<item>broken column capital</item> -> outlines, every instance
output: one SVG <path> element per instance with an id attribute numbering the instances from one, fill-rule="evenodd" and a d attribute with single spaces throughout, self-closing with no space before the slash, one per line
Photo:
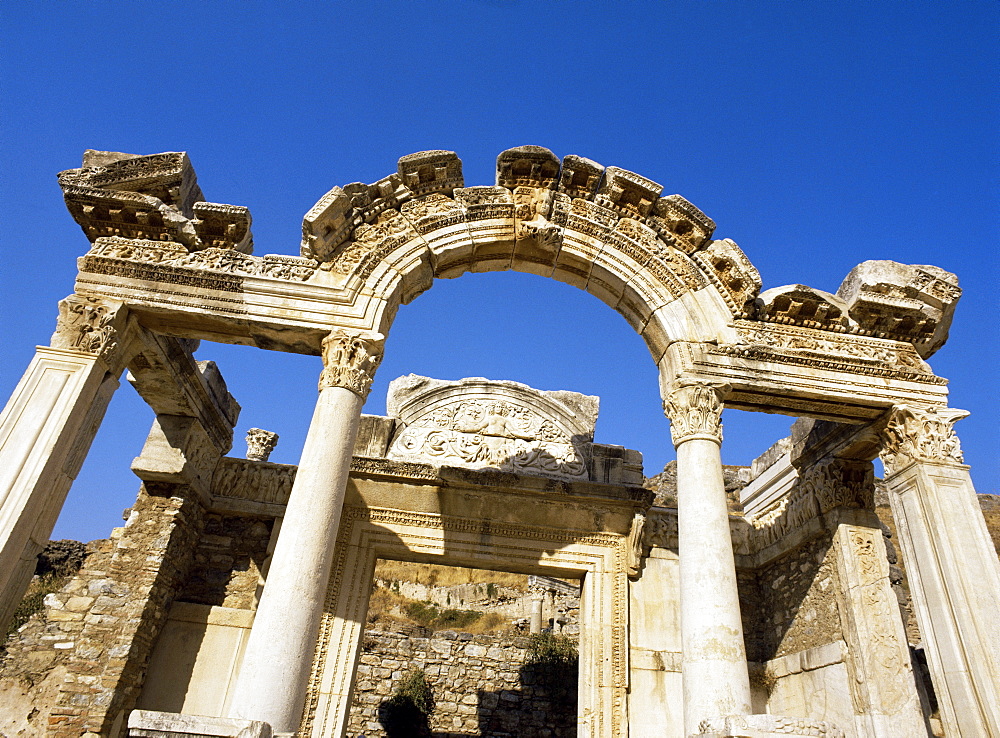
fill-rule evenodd
<path id="1" fill-rule="evenodd" d="M 266 462 L 270 454 L 276 446 L 279 439 L 278 433 L 272 432 L 257 428 L 250 428 L 247 433 L 246 437 L 247 447 L 247 452 L 246 456 L 247 460 Z"/>

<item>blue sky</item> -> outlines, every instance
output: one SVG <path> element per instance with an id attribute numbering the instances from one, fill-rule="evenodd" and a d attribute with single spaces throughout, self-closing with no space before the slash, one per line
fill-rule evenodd
<path id="1" fill-rule="evenodd" d="M 63 205 L 54 174 L 78 165 L 84 148 L 132 152 L 189 151 L 207 199 L 251 208 L 257 253 L 297 254 L 302 214 L 335 183 L 371 182 L 394 171 L 397 157 L 424 149 L 452 149 L 463 158 L 466 184 L 493 184 L 495 156 L 504 149 L 529 143 L 636 171 L 687 197 L 718 223 L 717 236 L 735 239 L 759 269 L 766 288 L 795 282 L 834 292 L 851 267 L 868 258 L 937 265 L 958 274 L 964 290 L 948 344 L 930 361 L 937 374 L 951 378 L 952 405 L 974 412 L 957 426 L 979 491 L 1000 493 L 997 391 L 997 38 L 1000 7 L 996 2 L 546 2 L 508 1 L 336 3 L 7 2 L 0 5 L 0 131 L 2 143 L 0 287 L 6 304 L 0 394 L 10 393 L 37 345 L 49 342 L 58 300 L 72 291 L 76 259 L 89 245 Z M 641 449 L 650 475 L 673 456 L 648 351 L 622 318 L 591 296 L 559 282 L 502 272 L 440 282 L 399 313 L 366 412 L 382 413 L 387 382 L 403 373 L 514 379 L 545 389 L 571 389 L 603 397 L 596 440 Z M 217 360 L 243 409 L 233 453 L 242 456 L 245 428 L 263 426 L 282 435 L 272 460 L 296 463 L 314 400 L 320 359 L 204 343 L 197 358 Z M 106 536 L 138 489 L 128 465 L 141 448 L 153 415 L 126 383 L 113 404 L 53 535 L 86 539 Z M 747 463 L 787 431 L 791 418 L 726 411 L 726 463 Z"/>

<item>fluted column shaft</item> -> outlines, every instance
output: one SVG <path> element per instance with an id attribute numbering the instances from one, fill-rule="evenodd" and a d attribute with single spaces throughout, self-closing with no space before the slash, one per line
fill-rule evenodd
<path id="1" fill-rule="evenodd" d="M 371 334 L 364 336 L 335 330 L 324 341 L 324 368 L 320 381 L 320 391 L 248 643 L 230 710 L 231 717 L 267 721 L 275 732 L 293 732 L 299 727 L 328 582 L 360 414 L 382 353 L 381 335 Z"/>
<path id="2" fill-rule="evenodd" d="M 726 495 L 721 462 L 721 415 L 724 395 L 728 388 L 695 381 L 682 381 L 675 384 L 665 403 L 677 456 L 678 541 L 682 646 L 682 670 L 685 735 L 696 734 L 701 720 L 731 715 L 744 715 L 751 712 L 750 690 Z"/>

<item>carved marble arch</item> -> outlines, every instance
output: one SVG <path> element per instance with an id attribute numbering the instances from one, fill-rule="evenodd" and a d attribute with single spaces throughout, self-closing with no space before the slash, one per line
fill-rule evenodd
<path id="1" fill-rule="evenodd" d="M 398 308 L 429 288 L 435 278 L 453 278 L 466 273 L 512 270 L 550 277 L 588 291 L 621 314 L 645 340 L 656 363 L 672 339 L 731 342 L 733 319 L 749 317 L 760 286 L 760 275 L 733 241 L 711 241 L 715 223 L 679 195 L 661 197 L 663 186 L 639 175 L 570 155 L 561 161 L 544 148 L 531 146 L 505 151 L 499 156 L 496 186 L 462 187 L 460 160 L 451 152 L 425 152 L 400 159 L 399 173 L 372 185 L 355 184 L 333 189 L 310 210 L 304 221 L 302 255 L 319 260 L 338 286 L 368 307 L 369 329 L 387 334 Z"/>
<path id="2" fill-rule="evenodd" d="M 93 246 L 81 260 L 77 294 L 122 303 L 141 325 L 159 333 L 317 355 L 331 329 L 388 333 L 398 309 L 430 287 L 436 278 L 452 278 L 468 272 L 515 270 L 547 276 L 584 289 L 619 312 L 644 339 L 659 370 L 664 395 L 677 377 L 694 377 L 731 386 L 726 406 L 852 422 L 869 422 L 896 405 L 930 408 L 947 405 L 946 383 L 923 360 L 943 344 L 960 291 L 954 275 L 932 266 L 868 260 L 850 272 L 835 295 L 799 284 L 762 291 L 758 272 L 733 240 L 714 238 L 715 223 L 680 195 L 663 195 L 663 187 L 645 176 L 572 155 L 560 159 L 542 146 L 522 146 L 499 154 L 495 185 L 466 187 L 456 153 L 432 150 L 401 157 L 396 172 L 372 184 L 354 183 L 331 189 L 304 215 L 300 256 L 253 255 L 247 208 L 201 202 L 186 157 L 180 153 L 132 157 L 102 165 L 96 160 L 59 175 L 67 203 Z M 808 242 L 791 258 L 808 255 Z"/>
<path id="3" fill-rule="evenodd" d="M 676 377 L 694 375 L 733 386 L 726 406 L 855 422 L 871 420 L 899 401 L 927 406 L 945 405 L 944 382 L 922 361 L 943 343 L 959 291 L 955 276 L 934 267 L 868 261 L 851 271 L 837 295 L 797 284 L 761 292 L 760 275 L 738 245 L 729 239 L 713 239 L 715 222 L 679 195 L 663 196 L 663 186 L 641 175 L 572 155 L 560 159 L 543 147 L 523 146 L 499 154 L 495 186 L 463 187 L 460 159 L 451 151 L 420 152 L 400 159 L 397 173 L 370 185 L 358 183 L 332 189 L 304 216 L 302 257 L 313 258 L 364 315 L 367 329 L 388 333 L 398 308 L 431 287 L 434 278 L 453 278 L 468 272 L 514 270 L 550 277 L 588 291 L 620 313 L 645 341 L 659 368 L 663 392 Z"/>

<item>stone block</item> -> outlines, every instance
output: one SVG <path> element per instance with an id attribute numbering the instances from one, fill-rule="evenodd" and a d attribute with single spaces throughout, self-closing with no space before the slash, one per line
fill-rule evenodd
<path id="1" fill-rule="evenodd" d="M 270 726 L 266 723 L 258 721 L 186 715 L 146 710 L 134 710 L 128 717 L 128 738 L 271 738 L 272 734 Z"/>

